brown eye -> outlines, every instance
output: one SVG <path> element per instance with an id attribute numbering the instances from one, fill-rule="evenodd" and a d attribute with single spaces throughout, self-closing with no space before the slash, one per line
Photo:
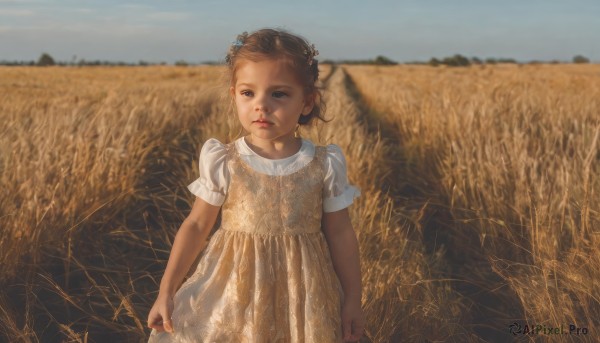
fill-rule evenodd
<path id="1" fill-rule="evenodd" d="M 283 92 L 279 91 L 275 91 L 277 92 L 273 92 L 273 97 L 277 98 L 281 98 L 285 96 L 287 96 L 287 94 Z"/>

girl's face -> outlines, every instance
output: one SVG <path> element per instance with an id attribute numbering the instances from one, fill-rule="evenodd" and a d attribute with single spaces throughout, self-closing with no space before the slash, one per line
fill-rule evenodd
<path id="1" fill-rule="evenodd" d="M 236 71 L 236 84 L 229 89 L 235 100 L 239 119 L 244 129 L 250 133 L 253 142 L 291 143 L 294 139 L 294 132 L 300 116 L 309 114 L 314 106 L 311 98 L 306 96 L 302 85 L 297 79 L 290 66 L 284 61 L 278 60 L 267 59 L 257 62 L 246 60 L 241 62 Z"/>

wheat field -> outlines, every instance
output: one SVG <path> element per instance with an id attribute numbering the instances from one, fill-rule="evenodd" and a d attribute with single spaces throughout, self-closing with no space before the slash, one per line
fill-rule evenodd
<path id="1" fill-rule="evenodd" d="M 349 209 L 360 247 L 364 311 L 368 322 L 362 342 L 483 342 L 534 341 L 594 342 L 600 339 L 600 65 L 502 65 L 455 68 L 420 66 L 336 66 L 322 66 L 322 82 L 330 123 L 302 130 L 302 135 L 320 144 L 338 143 L 347 158 L 349 181 L 360 188 L 362 194 Z M 185 186 L 198 176 L 198 155 L 203 142 L 211 137 L 231 142 L 240 132 L 225 89 L 222 66 L 179 67 L 154 66 L 150 67 L 0 67 L 0 287 L 0 342 L 146 342 L 149 332 L 145 320 L 155 298 L 176 231 L 189 210 L 194 197 Z M 508 330 L 513 323 L 522 329 L 515 335 Z M 553 328 L 564 329 L 565 334 L 555 334 Z"/>

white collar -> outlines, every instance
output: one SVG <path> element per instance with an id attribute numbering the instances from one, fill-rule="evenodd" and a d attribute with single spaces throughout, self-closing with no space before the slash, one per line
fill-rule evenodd
<path id="1" fill-rule="evenodd" d="M 294 172 L 305 166 L 313 160 L 315 153 L 315 147 L 313 143 L 306 139 L 302 138 L 302 144 L 298 152 L 288 157 L 280 159 L 270 159 L 260 156 L 249 147 L 243 137 L 241 137 L 235 141 L 236 148 L 243 160 L 257 171 L 270 175 L 286 175 Z"/>

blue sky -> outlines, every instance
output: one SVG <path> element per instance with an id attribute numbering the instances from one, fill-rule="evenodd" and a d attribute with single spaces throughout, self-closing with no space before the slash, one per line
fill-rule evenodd
<path id="1" fill-rule="evenodd" d="M 363 1 L 348 0 L 254 1 L 178 0 L 163 1 L 65 0 L 0 0 L 0 60 L 36 60 L 42 52 L 49 52 L 56 60 L 69 61 L 76 59 L 136 62 L 142 60 L 153 62 L 182 60 L 197 62 L 223 59 L 229 45 L 238 33 L 266 27 L 280 27 L 302 35 L 315 44 L 320 53 L 320 58 L 343 59 L 371 58 L 382 55 L 401 62 L 449 56 L 458 53 L 466 56 L 515 58 L 520 61 L 537 60 L 571 60 L 574 55 L 581 54 L 600 62 L 600 0 L 507 0 L 501 1 L 449 0 Z"/>

